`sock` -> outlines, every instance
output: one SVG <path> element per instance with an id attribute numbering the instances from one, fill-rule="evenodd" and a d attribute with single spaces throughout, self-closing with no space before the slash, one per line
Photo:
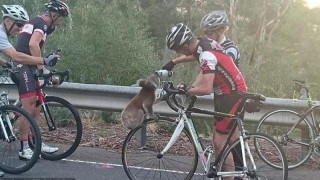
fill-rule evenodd
<path id="1" fill-rule="evenodd" d="M 20 141 L 21 143 L 21 150 L 24 150 L 29 148 L 29 146 L 28 141 Z"/>

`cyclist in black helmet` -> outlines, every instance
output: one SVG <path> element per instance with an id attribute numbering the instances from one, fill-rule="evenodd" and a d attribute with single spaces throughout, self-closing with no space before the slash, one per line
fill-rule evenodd
<path id="1" fill-rule="evenodd" d="M 187 56 L 193 55 L 199 64 L 199 72 L 196 79 L 190 88 L 185 89 L 186 94 L 191 95 L 197 95 L 199 96 L 211 94 L 214 88 L 214 98 L 213 102 L 215 111 L 231 114 L 235 114 L 239 113 L 243 106 L 244 102 L 240 94 L 247 91 L 245 80 L 238 69 L 229 56 L 224 53 L 220 44 L 213 40 L 208 38 L 201 38 L 199 39 L 195 38 L 190 29 L 185 25 L 180 23 L 171 28 L 166 38 L 167 45 L 168 49 L 173 50 Z M 223 146 L 228 139 L 228 135 L 230 132 L 231 128 L 235 122 L 230 118 L 214 117 L 213 121 L 215 126 L 215 130 L 213 140 L 216 156 L 222 150 Z M 230 165 L 229 171 L 231 167 L 242 167 L 243 165 L 241 159 L 232 156 L 228 156 L 227 160 Z M 239 132 L 237 129 L 229 140 L 232 142 L 236 140 L 239 136 Z M 235 146 L 235 150 L 233 153 L 241 154 L 241 146 L 239 145 Z M 224 180 L 233 180 L 233 177 L 225 177 Z M 232 166 L 233 162 L 237 166 Z M 240 115 L 243 117 L 244 113 Z"/>
<path id="2" fill-rule="evenodd" d="M 228 29 L 228 19 L 227 15 L 225 11 L 212 11 L 204 16 L 200 24 L 200 28 L 202 29 L 205 36 L 219 43 L 222 47 L 226 54 L 230 56 L 236 65 L 239 66 L 240 54 L 240 53 L 236 44 L 225 36 L 225 34 Z M 175 65 L 181 63 L 194 61 L 195 57 L 191 55 L 192 56 L 187 56 L 183 55 L 170 61 L 165 65 L 164 64 L 163 69 L 169 70 L 169 71 L 173 69 Z"/>
<path id="3" fill-rule="evenodd" d="M 44 5 L 45 9 L 44 13 L 30 20 L 23 28 L 21 32 L 18 37 L 18 41 L 16 47 L 17 51 L 30 55 L 38 57 L 42 56 L 41 50 L 42 50 L 44 44 L 48 38 L 46 37 L 54 31 L 56 27 L 60 25 L 69 14 L 70 13 L 69 8 L 65 2 L 58 0 L 52 0 Z M 50 73 L 43 65 L 34 66 L 36 65 L 24 65 L 15 62 L 13 65 L 17 71 L 12 74 L 12 78 L 17 86 L 18 87 L 19 97 L 21 101 L 23 108 L 32 115 L 35 120 L 39 122 L 40 118 L 40 109 L 36 105 L 37 99 L 36 88 L 38 83 L 34 76 L 35 71 L 37 70 L 41 73 Z M 19 157 L 23 159 L 31 159 L 33 152 L 28 144 L 28 132 L 29 130 L 27 126 L 22 124 L 20 128 L 22 132 L 21 133 L 22 137 L 23 136 L 21 144 L 22 144 L 21 152 L 19 152 Z M 42 151 L 48 153 L 53 153 L 59 150 L 57 147 L 51 147 L 43 143 L 42 146 Z"/>
<path id="4" fill-rule="evenodd" d="M 48 64 L 55 60 L 59 56 L 51 56 L 43 58 L 30 56 L 26 54 L 16 51 L 16 50 L 9 41 L 9 37 L 13 38 L 16 37 L 23 27 L 29 20 L 28 14 L 22 6 L 18 5 L 2 5 L 3 21 L 0 26 L 0 52 L 14 61 L 24 64 L 41 65 Z M 0 58 L 0 65 L 7 67 L 12 67 L 9 63 L 4 60 Z"/>

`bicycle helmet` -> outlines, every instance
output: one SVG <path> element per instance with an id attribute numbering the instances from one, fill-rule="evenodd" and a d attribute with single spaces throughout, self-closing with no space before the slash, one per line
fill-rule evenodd
<path id="1" fill-rule="evenodd" d="M 29 17 L 27 11 L 22 7 L 18 5 L 2 5 L 3 9 L 2 11 L 3 15 L 3 18 L 8 17 L 15 21 L 16 21 L 20 22 L 25 23 L 29 21 Z"/>
<path id="2" fill-rule="evenodd" d="M 50 0 L 50 2 L 46 3 L 45 6 L 46 10 L 50 12 L 55 12 L 59 14 L 64 17 L 67 17 L 69 14 L 69 8 L 66 3 L 59 0 Z"/>
<path id="3" fill-rule="evenodd" d="M 199 26 L 205 30 L 214 30 L 220 27 L 223 27 L 228 25 L 228 19 L 227 15 L 225 11 L 212 11 L 203 17 Z"/>
<path id="4" fill-rule="evenodd" d="M 180 47 L 185 43 L 189 41 L 189 40 L 193 38 L 193 35 L 191 31 L 187 26 L 182 23 L 180 23 L 173 27 L 172 27 L 169 33 L 166 38 L 166 41 L 168 49 L 173 50 L 171 49 L 176 49 Z"/>

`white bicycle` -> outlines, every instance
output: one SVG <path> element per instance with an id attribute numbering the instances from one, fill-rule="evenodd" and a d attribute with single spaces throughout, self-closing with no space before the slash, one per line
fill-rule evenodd
<path id="1" fill-rule="evenodd" d="M 196 176 L 202 179 L 216 179 L 220 180 L 228 178 L 251 180 L 286 180 L 288 175 L 288 168 L 286 158 L 279 144 L 269 136 L 261 133 L 247 133 L 244 129 L 242 120 L 236 115 L 204 110 L 193 107 L 196 100 L 195 96 L 189 98 L 182 92 L 174 88 L 173 83 L 169 82 L 164 82 L 160 99 L 165 99 L 168 105 L 174 110 L 178 111 L 178 119 L 173 119 L 166 116 L 160 116 L 156 119 L 146 119 L 143 124 L 130 131 L 124 142 L 122 152 L 122 161 L 124 169 L 130 180 L 147 180 L 151 179 L 164 180 L 182 179 L 189 180 Z M 213 146 L 204 147 L 193 124 L 191 117 L 191 113 L 197 113 L 206 114 L 223 117 L 229 117 L 236 121 L 233 126 L 227 142 L 229 142 L 231 136 L 239 126 L 240 136 L 238 140 L 232 143 L 226 143 L 220 153 L 214 158 Z M 243 94 L 243 99 L 250 99 L 255 102 L 264 101 L 265 97 L 258 94 Z M 240 159 L 241 164 L 230 163 L 227 159 L 227 156 Z M 197 170 L 198 161 L 199 157 L 204 170 Z M 240 143 L 241 147 L 241 152 L 235 151 L 235 147 Z"/>

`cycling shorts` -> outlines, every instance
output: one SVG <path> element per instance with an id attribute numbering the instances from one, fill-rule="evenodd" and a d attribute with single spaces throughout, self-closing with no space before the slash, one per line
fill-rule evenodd
<path id="1" fill-rule="evenodd" d="M 25 65 L 19 66 L 17 66 L 15 70 L 11 73 L 11 77 L 12 81 L 16 84 L 18 89 L 19 97 L 21 99 L 28 97 L 36 96 L 36 87 L 37 81 L 34 76 L 34 70 L 32 67 Z"/>
<path id="2" fill-rule="evenodd" d="M 214 105 L 215 111 L 220 112 L 231 114 L 238 114 L 241 110 L 242 109 L 244 104 L 241 95 L 234 93 L 226 95 L 216 95 L 214 98 Z M 236 121 L 229 118 L 217 117 L 217 115 L 214 119 L 214 124 L 217 132 L 223 134 L 228 134 Z M 243 119 L 244 115 L 244 113 L 240 114 L 240 119 Z"/>

